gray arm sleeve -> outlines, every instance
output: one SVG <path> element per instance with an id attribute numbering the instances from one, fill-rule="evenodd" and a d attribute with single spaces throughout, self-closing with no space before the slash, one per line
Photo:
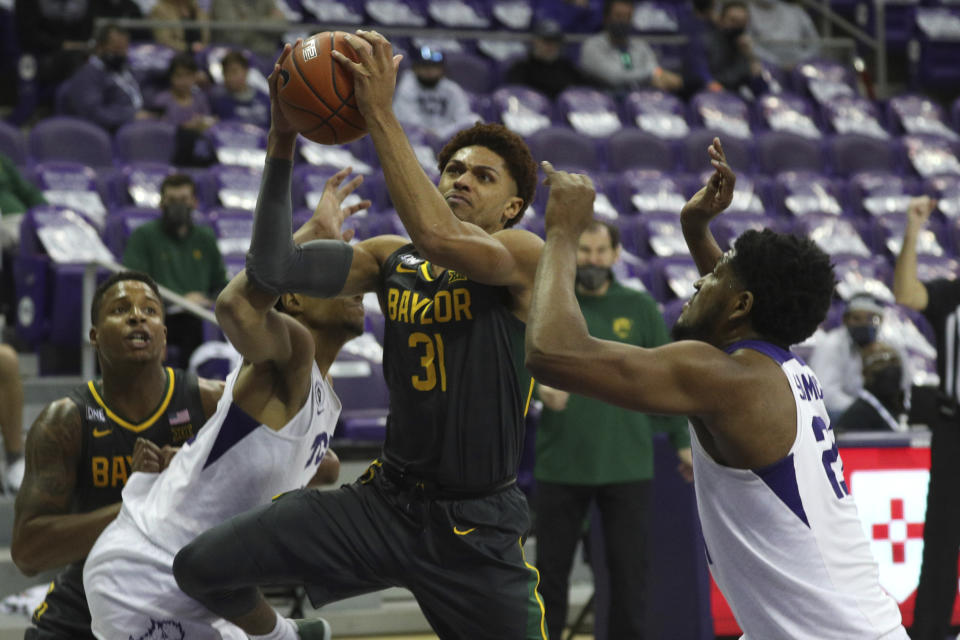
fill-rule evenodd
<path id="1" fill-rule="evenodd" d="M 339 240 L 315 240 L 298 246 L 293 243 L 292 208 L 290 193 L 292 162 L 275 158 L 267 158 L 255 211 L 251 244 L 246 257 L 246 273 L 251 282 L 266 291 L 278 295 L 285 293 L 299 293 L 315 297 L 332 297 L 339 294 L 347 280 L 354 252 L 350 245 Z"/>

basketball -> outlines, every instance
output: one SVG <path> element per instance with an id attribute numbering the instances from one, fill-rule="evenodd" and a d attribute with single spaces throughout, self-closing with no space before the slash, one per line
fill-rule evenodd
<path id="1" fill-rule="evenodd" d="M 367 133 L 365 122 L 358 109 L 355 101 L 352 74 L 341 66 L 331 55 L 331 50 L 336 49 L 355 62 L 359 61 L 357 54 L 344 38 L 347 34 L 341 31 L 317 33 L 295 45 L 281 68 L 280 88 L 278 93 L 282 112 L 299 133 L 310 140 L 323 144 L 343 144 L 360 138 Z"/>

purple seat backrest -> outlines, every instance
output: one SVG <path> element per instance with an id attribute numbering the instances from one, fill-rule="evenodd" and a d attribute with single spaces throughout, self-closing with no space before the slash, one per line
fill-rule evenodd
<path id="1" fill-rule="evenodd" d="M 692 110 L 702 122 L 705 128 L 717 130 L 726 135 L 741 138 L 748 138 L 751 134 L 749 108 L 742 98 L 729 92 L 712 92 L 707 91 L 696 94 L 691 101 Z"/>
<path id="2" fill-rule="evenodd" d="M 85 222 L 90 222 L 83 213 L 75 209 L 54 205 L 47 204 L 31 208 L 25 214 L 20 227 L 20 238 L 19 251 L 25 255 L 36 255 L 46 253 L 38 235 L 38 231 L 43 228 L 69 227 L 74 226 L 74 216 L 79 215 Z"/>
<path id="3" fill-rule="evenodd" d="M 170 62 L 177 53 L 173 48 L 158 43 L 138 42 L 130 45 L 127 53 L 130 70 L 139 79 L 155 75 L 166 76 Z"/>
<path id="4" fill-rule="evenodd" d="M 799 91 L 810 91 L 817 97 L 816 90 L 813 86 L 819 84 L 826 86 L 835 85 L 845 85 L 849 88 L 852 81 L 851 73 L 848 68 L 838 62 L 823 60 L 812 60 L 799 64 L 793 71 L 793 77 L 795 88 Z"/>
<path id="5" fill-rule="evenodd" d="M 922 281 L 927 281 L 944 278 L 949 279 L 955 279 L 960 268 L 960 263 L 953 258 L 932 256 L 918 256 L 917 277 Z"/>
<path id="6" fill-rule="evenodd" d="M 680 227 L 680 215 L 667 213 L 651 213 L 644 215 L 641 219 L 652 254 L 661 257 L 681 255 L 686 256 L 689 252 Z"/>
<path id="7" fill-rule="evenodd" d="M 835 185 L 825 176 L 808 172 L 798 171 L 787 171 L 779 174 L 776 178 L 776 184 L 783 197 L 783 204 L 786 211 L 796 216 L 803 217 L 812 214 L 825 214 L 833 216 L 838 216 L 843 212 L 841 204 L 835 192 Z"/>
<path id="8" fill-rule="evenodd" d="M 642 33 L 674 34 L 680 32 L 681 24 L 677 12 L 677 5 L 672 3 L 662 3 L 646 1 L 635 3 L 632 22 L 633 30 Z"/>
<path id="9" fill-rule="evenodd" d="M 107 218 L 103 236 L 104 242 L 118 260 L 122 259 L 123 253 L 130 236 L 134 230 L 143 224 L 160 216 L 160 211 L 156 209 L 135 207 L 127 207 L 111 211 Z"/>
<path id="10" fill-rule="evenodd" d="M 770 131 L 760 135 L 758 145 L 759 168 L 763 171 L 770 174 L 776 174 L 782 171 L 794 171 L 798 170 L 819 171 L 823 170 L 824 164 L 823 149 L 820 142 L 808 139 L 791 133 L 775 131 Z"/>
<path id="11" fill-rule="evenodd" d="M 556 167 L 581 167 L 585 169 L 596 169 L 600 166 L 598 150 L 593 140 L 566 127 L 549 127 L 540 130 L 530 136 L 528 142 L 533 153 L 535 161 L 548 160 Z"/>
<path id="12" fill-rule="evenodd" d="M 653 90 L 637 90 L 628 94 L 624 101 L 624 113 L 636 126 L 659 137 L 670 139 L 682 139 L 689 133 L 689 127 L 685 115 L 685 106 L 674 96 L 661 91 Z"/>
<path id="13" fill-rule="evenodd" d="M 908 135 L 901 138 L 906 154 L 907 159 L 917 174 L 924 178 L 929 178 L 947 174 L 960 175 L 960 160 L 958 160 L 955 148 L 947 141 L 940 138 L 928 136 Z"/>
<path id="14" fill-rule="evenodd" d="M 873 254 L 856 228 L 848 219 L 829 215 L 810 213 L 799 218 L 796 223 L 795 229 L 804 233 L 813 240 L 826 252 L 831 255 L 840 254 L 856 255 L 868 258 Z"/>
<path id="15" fill-rule="evenodd" d="M 424 27 L 429 23 L 422 3 L 418 0 L 365 0 L 364 5 L 367 14 L 374 23 L 390 26 L 401 26 Z"/>
<path id="16" fill-rule="evenodd" d="M 207 173 L 205 179 L 214 197 L 210 201 L 219 202 L 223 207 L 253 210 L 259 190 L 262 171 L 253 168 L 225 165 L 213 166 Z"/>
<path id="17" fill-rule="evenodd" d="M 727 136 L 722 132 L 701 128 L 692 130 L 682 141 L 685 168 L 691 172 L 698 172 L 711 167 L 707 150 L 715 136 L 719 136 L 729 164 L 737 172 L 749 171 L 754 164 L 754 152 L 752 139 L 743 139 Z"/>
<path id="18" fill-rule="evenodd" d="M 857 134 L 882 139 L 889 139 L 889 135 L 880 122 L 876 106 L 868 100 L 854 96 L 838 96 L 821 105 L 834 130 L 842 134 Z"/>
<path id="19" fill-rule="evenodd" d="M 75 191 L 95 191 L 96 172 L 90 167 L 79 163 L 71 162 L 54 162 L 37 163 L 33 170 L 35 184 L 42 190 Z"/>
<path id="20" fill-rule="evenodd" d="M 493 117 L 502 122 L 512 130 L 523 136 L 528 136 L 540 129 L 551 125 L 553 110 L 553 105 L 547 97 L 537 91 L 530 88 L 516 85 L 509 85 L 498 89 L 491 95 L 491 109 Z"/>
<path id="21" fill-rule="evenodd" d="M 493 89 L 495 81 L 493 65 L 478 56 L 467 53 L 451 53 L 445 55 L 445 62 L 446 76 L 458 84 L 464 89 L 476 93 L 485 94 Z"/>
<path id="22" fill-rule="evenodd" d="M 508 29 L 514 30 L 525 31 L 529 30 L 533 15 L 535 0 L 492 0 L 491 14 L 495 21 Z"/>
<path id="23" fill-rule="evenodd" d="M 660 273 L 666 287 L 661 290 L 665 299 L 672 297 L 683 299 L 689 298 L 694 293 L 693 284 L 701 277 L 692 259 L 688 256 L 675 256 L 654 261 L 655 267 Z"/>
<path id="24" fill-rule="evenodd" d="M 875 223 L 877 230 L 881 233 L 886 249 L 894 256 L 898 256 L 902 248 L 902 241 L 906 226 L 906 217 L 890 215 L 878 218 Z M 940 256 L 944 255 L 944 247 L 941 239 L 945 234 L 942 224 L 938 220 L 930 219 L 926 226 L 918 235 L 916 243 L 917 255 L 927 255 Z"/>
<path id="25" fill-rule="evenodd" d="M 29 149 L 31 158 L 36 162 L 57 161 L 69 161 L 82 163 L 96 168 L 113 166 L 113 158 L 110 137 L 106 131 L 94 124 L 78 118 L 66 116 L 58 116 L 43 120 L 34 127 L 29 136 Z"/>
<path id="26" fill-rule="evenodd" d="M 557 104 L 570 125 L 579 132 L 594 137 L 606 137 L 622 127 L 616 105 L 608 95 L 594 89 L 578 87 L 574 87 L 565 90 L 557 98 Z"/>
<path id="27" fill-rule="evenodd" d="M 883 140 L 854 133 L 855 134 L 839 134 L 833 137 L 829 142 L 832 158 L 832 168 L 837 175 L 848 177 L 856 173 L 864 171 L 878 171 L 895 172 L 898 168 L 896 142 Z"/>
<path id="28" fill-rule="evenodd" d="M 427 13 L 434 22 L 443 27 L 465 29 L 489 29 L 492 23 L 489 3 L 472 0 L 427 0 Z"/>
<path id="29" fill-rule="evenodd" d="M 685 109 L 683 104 L 676 96 L 662 91 L 649 89 L 631 91 L 624 100 L 625 107 L 629 115 L 634 116 L 641 113 L 651 114 L 656 113 L 669 113 L 682 115 Z"/>
<path id="30" fill-rule="evenodd" d="M 960 219 L 960 175 L 942 175 L 927 180 L 925 184 L 925 192 L 931 193 L 937 197 L 938 201 L 938 209 L 947 219 Z"/>
<path id="31" fill-rule="evenodd" d="M 858 173 L 851 177 L 850 184 L 855 195 L 855 199 L 865 211 L 874 216 L 893 214 L 898 215 L 906 211 L 914 186 L 908 183 L 903 177 L 885 172 L 866 171 Z"/>
<path id="32" fill-rule="evenodd" d="M 658 211 L 678 214 L 686 200 L 680 187 L 673 178 L 658 171 L 635 169 L 623 171 L 620 182 L 622 195 L 621 200 L 635 211 L 646 212 Z"/>
<path id="33" fill-rule="evenodd" d="M 818 139 L 822 137 L 822 133 L 813 117 L 814 113 L 812 105 L 802 97 L 792 94 L 766 94 L 757 100 L 757 108 L 764 122 L 771 130 L 788 132 L 812 139 Z"/>
<path id="34" fill-rule="evenodd" d="M 116 132 L 114 140 L 116 155 L 121 163 L 143 162 L 170 162 L 173 157 L 175 146 L 176 126 L 170 123 L 157 120 L 143 120 L 129 123 L 123 126 Z"/>
<path id="35" fill-rule="evenodd" d="M 208 129 L 207 133 L 215 147 L 228 147 L 258 149 L 266 149 L 266 131 L 259 127 L 250 123 L 232 122 L 221 122 L 215 124 Z"/>
<path id="36" fill-rule="evenodd" d="M 160 188 L 164 179 L 176 171 L 171 165 L 152 163 L 138 163 L 124 167 L 120 174 L 120 180 L 125 194 L 137 207 L 158 207 L 160 200 Z"/>
<path id="37" fill-rule="evenodd" d="M 14 164 L 21 166 L 25 165 L 27 160 L 26 143 L 23 133 L 17 128 L 4 121 L 0 121 L 0 152 L 10 158 Z"/>
<path id="38" fill-rule="evenodd" d="M 630 168 L 644 168 L 670 172 L 676 169 L 677 161 L 675 150 L 672 143 L 640 129 L 626 128 L 610 138 L 607 151 L 610 171 L 618 171 Z"/>
<path id="39" fill-rule="evenodd" d="M 303 10 L 320 23 L 361 25 L 364 20 L 363 8 L 359 0 L 299 0 Z"/>
<path id="40" fill-rule="evenodd" d="M 733 199 L 726 211 L 727 214 L 743 214 L 755 216 L 763 216 L 766 212 L 766 205 L 764 201 L 760 182 L 749 175 L 737 174 Z M 710 169 L 701 173 L 697 185 L 706 185 L 714 171 Z"/>

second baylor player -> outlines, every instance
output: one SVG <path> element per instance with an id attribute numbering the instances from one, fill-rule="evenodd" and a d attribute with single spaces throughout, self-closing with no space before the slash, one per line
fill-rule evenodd
<path id="1" fill-rule="evenodd" d="M 90 619 L 82 579 L 85 558 L 98 536 L 120 511 L 121 492 L 132 470 L 135 440 L 142 437 L 161 447 L 177 447 L 191 437 L 214 411 L 223 385 L 162 365 L 166 347 L 163 306 L 154 281 L 143 273 L 123 272 L 113 275 L 97 288 L 90 311 L 92 318 L 91 340 L 97 352 L 103 378 L 89 381 L 46 407 L 29 431 L 26 446 L 26 469 L 23 485 L 16 499 L 11 554 L 16 565 L 26 576 L 66 566 L 54 580 L 43 603 L 35 610 L 26 640 L 80 640 L 91 638 Z"/>

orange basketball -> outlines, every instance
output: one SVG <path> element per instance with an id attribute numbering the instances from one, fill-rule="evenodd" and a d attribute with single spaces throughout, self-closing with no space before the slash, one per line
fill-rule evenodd
<path id="1" fill-rule="evenodd" d="M 355 62 L 359 60 L 357 54 L 344 38 L 347 33 L 336 31 L 315 34 L 295 45 L 282 66 L 279 93 L 279 100 L 283 113 L 300 134 L 309 139 L 322 144 L 341 144 L 358 139 L 367 133 L 365 122 L 358 109 L 355 100 L 352 74 L 341 66 L 331 55 L 331 50 L 336 49 Z"/>

